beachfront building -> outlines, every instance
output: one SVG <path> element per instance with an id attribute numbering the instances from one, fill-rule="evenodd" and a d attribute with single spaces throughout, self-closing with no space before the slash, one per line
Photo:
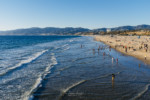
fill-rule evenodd
<path id="1" fill-rule="evenodd" d="M 107 32 L 111 32 L 111 28 L 107 28 L 106 32 L 107 30 Z"/>

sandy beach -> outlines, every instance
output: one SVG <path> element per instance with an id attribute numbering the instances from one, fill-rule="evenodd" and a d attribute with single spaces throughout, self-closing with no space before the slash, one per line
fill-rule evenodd
<path id="1" fill-rule="evenodd" d="M 96 35 L 95 37 L 94 35 L 94 39 L 97 41 L 100 41 L 108 45 L 112 48 L 113 48 L 122 53 L 127 55 L 132 56 L 138 59 L 143 61 L 144 63 L 149 64 L 150 64 L 150 47 L 149 49 L 150 43 L 150 36 L 139 36 L 141 37 L 137 36 L 120 36 L 116 35 L 112 36 L 108 35 Z"/>

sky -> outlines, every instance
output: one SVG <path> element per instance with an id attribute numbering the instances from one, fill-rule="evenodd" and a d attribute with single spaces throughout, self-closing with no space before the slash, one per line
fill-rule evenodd
<path id="1" fill-rule="evenodd" d="M 0 0 L 0 30 L 10 30 L 22 28 L 39 27 L 43 28 L 46 27 L 80 27 L 92 29 L 101 28 L 105 27 L 109 28 L 128 25 L 132 25 L 132 26 L 144 24 L 150 24 L 150 0 Z"/>

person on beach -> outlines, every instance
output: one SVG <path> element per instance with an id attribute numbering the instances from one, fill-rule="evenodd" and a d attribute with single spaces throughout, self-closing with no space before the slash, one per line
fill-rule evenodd
<path id="1" fill-rule="evenodd" d="M 103 56 L 105 56 L 105 52 L 103 52 Z"/>
<path id="2" fill-rule="evenodd" d="M 83 48 L 82 43 L 80 47 L 82 48 L 82 46 Z"/>
<path id="3" fill-rule="evenodd" d="M 98 48 L 98 53 L 100 49 L 101 48 Z"/>
<path id="4" fill-rule="evenodd" d="M 139 64 L 139 69 L 141 65 L 142 64 Z"/>
<path id="5" fill-rule="evenodd" d="M 125 51 L 127 54 L 127 47 L 125 47 Z"/>
<path id="6" fill-rule="evenodd" d="M 99 52 L 100 48 L 98 48 L 98 54 L 99 56 Z"/>
<path id="7" fill-rule="evenodd" d="M 112 88 L 114 88 L 114 84 L 115 74 L 112 74 Z"/>
<path id="8" fill-rule="evenodd" d="M 112 65 L 114 61 L 114 60 L 113 56 L 112 59 Z"/>
<path id="9" fill-rule="evenodd" d="M 111 46 L 109 46 L 109 51 L 111 51 Z"/>
<path id="10" fill-rule="evenodd" d="M 115 74 L 112 74 L 112 82 L 114 82 L 115 76 Z"/>
<path id="11" fill-rule="evenodd" d="M 145 61 L 146 59 L 146 54 L 145 56 Z"/>
<path id="12" fill-rule="evenodd" d="M 116 60 L 117 64 L 118 62 L 118 57 Z"/>
<path id="13" fill-rule="evenodd" d="M 147 53 L 147 48 L 145 50 Z"/>
<path id="14" fill-rule="evenodd" d="M 117 48 L 116 44 L 115 46 L 115 50 Z"/>
<path id="15" fill-rule="evenodd" d="M 93 54 L 95 54 L 95 49 L 93 49 Z"/>

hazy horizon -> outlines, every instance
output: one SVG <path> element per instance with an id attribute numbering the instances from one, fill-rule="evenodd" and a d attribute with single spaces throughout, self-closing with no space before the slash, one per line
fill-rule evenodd
<path id="1" fill-rule="evenodd" d="M 71 27 L 73 26 L 67 27 L 59 27 L 51 26 L 51 28 L 83 28 L 92 30 L 96 29 L 105 28 L 114 28 L 121 27 L 123 26 L 110 27 L 99 27 L 95 28 L 91 29 L 93 28 L 80 27 Z M 22 28 L 12 29 L 4 30 L 0 30 L 1 31 L 9 31 L 21 29 L 25 29 L 36 28 L 49 28 L 49 26 L 45 27 L 30 27 Z M 126 26 L 139 26 L 137 25 L 123 25 Z M 142 25 L 150 25 L 148 24 L 139 24 Z"/>

